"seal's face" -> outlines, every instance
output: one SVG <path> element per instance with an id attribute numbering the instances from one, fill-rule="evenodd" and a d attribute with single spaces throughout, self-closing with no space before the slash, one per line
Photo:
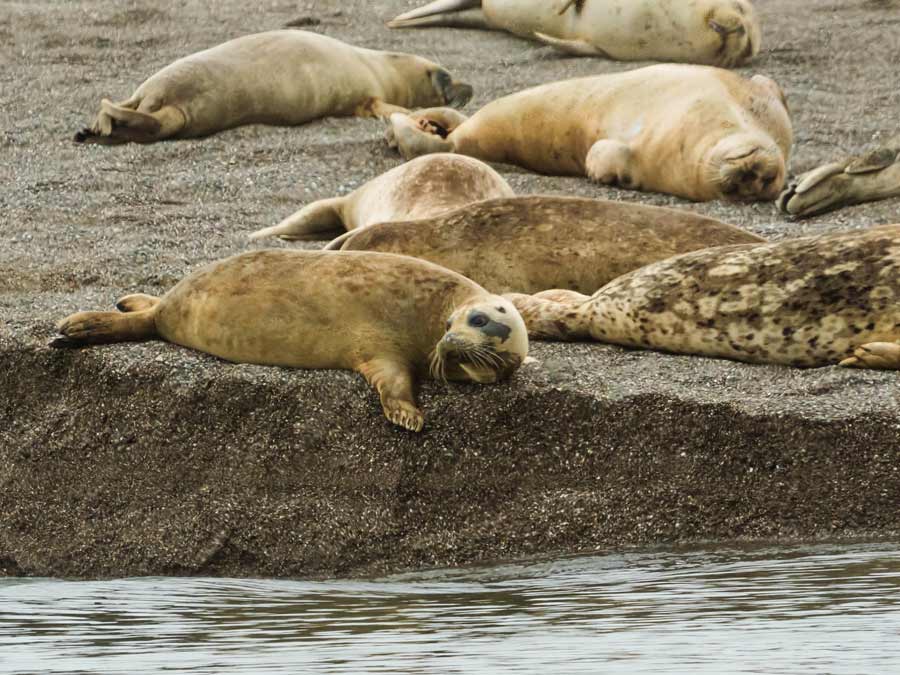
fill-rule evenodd
<path id="1" fill-rule="evenodd" d="M 714 41 L 718 41 L 716 65 L 723 67 L 734 67 L 757 55 L 760 49 L 761 31 L 752 6 L 747 0 L 734 0 L 730 2 L 719 0 L 708 0 L 705 4 L 705 19 Z"/>
<path id="2" fill-rule="evenodd" d="M 779 150 L 774 147 L 765 147 L 755 142 L 742 142 L 738 140 L 727 139 L 716 147 L 710 167 L 717 173 L 711 178 L 718 187 L 722 197 L 730 201 L 774 201 L 782 190 L 785 180 L 785 162 Z"/>
<path id="3" fill-rule="evenodd" d="M 473 89 L 470 85 L 459 82 L 455 82 L 449 72 L 442 68 L 436 67 L 431 73 L 431 82 L 436 92 L 441 103 L 456 108 L 462 108 L 468 103 L 473 94 Z"/>
<path id="4" fill-rule="evenodd" d="M 507 378 L 521 365 L 528 353 L 527 329 L 522 318 L 512 303 L 498 296 L 489 296 L 488 299 L 466 304 L 456 309 L 447 320 L 446 332 L 432 353 L 431 374 L 437 379 L 462 379 L 484 384 L 496 382 Z"/>

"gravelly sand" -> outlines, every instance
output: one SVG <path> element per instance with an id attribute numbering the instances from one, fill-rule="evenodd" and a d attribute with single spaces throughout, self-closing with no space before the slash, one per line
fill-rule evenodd
<path id="1" fill-rule="evenodd" d="M 895 374 L 822 368 L 807 371 L 629 351 L 597 345 L 535 345 L 531 364 L 508 387 L 424 386 L 427 432 L 417 437 L 389 428 L 362 379 L 350 373 L 289 371 L 227 364 L 162 343 L 116 346 L 77 353 L 46 350 L 55 320 L 77 309 L 106 307 L 127 291 L 162 292 L 200 263 L 250 248 L 244 237 L 312 200 L 347 192 L 401 161 L 384 147 L 380 124 L 365 119 L 326 120 L 295 129 L 248 127 L 200 141 L 111 148 L 75 146 L 70 136 L 90 120 L 101 97 L 124 98 L 144 78 L 179 57 L 244 33 L 273 29 L 306 15 L 321 21 L 313 29 L 357 44 L 419 53 L 438 60 L 477 89 L 470 111 L 501 95 L 541 82 L 640 66 L 567 57 L 503 34 L 446 30 L 388 31 L 381 23 L 415 2 L 272 2 L 252 12 L 235 0 L 207 3 L 0 2 L 0 492 L 0 567 L 8 573 L 94 575 L 173 573 L 348 575 L 548 553 L 704 539 L 888 536 L 900 532 L 900 381 Z M 779 81 L 788 95 L 796 131 L 795 173 L 900 132 L 900 10 L 895 3 L 759 0 L 764 32 L 763 54 L 744 72 L 763 72 Z M 599 196 L 693 209 L 776 239 L 900 220 L 900 199 L 864 205 L 798 223 L 785 221 L 770 205 L 689 204 L 675 198 L 602 188 L 582 179 L 545 177 L 499 166 L 516 191 Z"/>

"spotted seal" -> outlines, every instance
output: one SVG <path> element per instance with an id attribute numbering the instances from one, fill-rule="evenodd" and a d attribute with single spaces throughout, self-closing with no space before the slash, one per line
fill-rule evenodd
<path id="1" fill-rule="evenodd" d="M 320 34 L 297 30 L 278 30 L 240 37 L 175 61 L 146 80 L 129 99 L 116 103 L 104 99 L 93 125 L 76 133 L 75 142 L 114 144 L 129 142 L 148 143 L 169 139 L 199 138 L 242 125 L 259 124 L 294 126 L 327 116 L 383 116 L 403 109 L 437 105 L 464 105 L 472 95 L 471 86 L 455 82 L 449 72 L 435 63 L 414 55 L 363 49 Z"/>
<path id="2" fill-rule="evenodd" d="M 438 0 L 400 15 L 387 24 L 393 28 L 437 26 L 458 26 L 505 30 L 517 35 L 539 40 L 570 54 L 601 57 L 625 61 L 642 60 L 670 61 L 730 67 L 741 65 L 759 52 L 761 41 L 760 25 L 751 2 L 744 0 L 633 0 L 625 2 L 614 0 Z"/>
<path id="3" fill-rule="evenodd" d="M 845 366 L 900 369 L 900 224 L 765 244 L 728 246 L 684 254 L 646 266 L 611 282 L 589 297 L 565 290 L 529 295 L 508 295 L 523 315 L 531 337 L 572 340 L 589 339 L 626 346 L 747 361 L 811 367 L 838 363 Z"/>
<path id="4" fill-rule="evenodd" d="M 308 205 L 274 226 L 250 234 L 251 240 L 275 236 L 288 240 L 322 239 L 329 233 L 342 230 L 352 231 L 377 223 L 401 220 L 427 218 L 474 201 L 515 195 L 513 190 L 498 172 L 475 158 L 443 153 L 418 158 L 394 168 L 369 181 L 346 196 L 321 200 Z"/>
<path id="5" fill-rule="evenodd" d="M 378 393 L 386 416 L 392 423 L 414 431 L 422 430 L 424 418 L 414 399 L 415 378 L 428 374 L 436 378 L 491 383 L 507 378 L 525 359 L 529 345 L 525 325 L 513 305 L 458 274 L 424 261 L 392 254 L 359 252 L 336 254 L 316 251 L 262 250 L 238 255 L 210 264 L 190 274 L 161 298 L 138 294 L 122 298 L 117 305 L 121 312 L 80 312 L 60 321 L 55 348 L 158 338 L 236 362 L 301 368 L 348 369 L 360 372 Z"/>
<path id="6" fill-rule="evenodd" d="M 495 293 L 515 292 L 530 293 L 561 287 L 588 294 L 615 278 L 644 265 L 688 251 L 719 245 L 763 242 L 756 235 L 690 211 L 614 201 L 543 195 L 484 200 L 431 218 L 401 222 L 381 223 L 346 234 L 327 248 L 391 252 L 425 259 L 460 273 Z"/>
<path id="7" fill-rule="evenodd" d="M 586 175 L 596 181 L 626 188 L 667 193 L 697 201 L 727 199 L 735 201 L 774 200 L 782 189 L 792 143 L 792 128 L 786 102 L 777 83 L 761 75 L 746 79 L 730 71 L 698 65 L 661 64 L 624 72 L 549 83 L 494 100 L 469 118 L 449 108 L 426 109 L 409 114 L 395 113 L 390 116 L 389 143 L 395 144 L 406 159 L 434 152 L 455 152 L 491 162 L 515 164 L 540 173 L 555 175 Z"/>

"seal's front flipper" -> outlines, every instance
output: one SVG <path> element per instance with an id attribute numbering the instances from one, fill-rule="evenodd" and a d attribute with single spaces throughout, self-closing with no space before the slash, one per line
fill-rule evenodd
<path id="1" fill-rule="evenodd" d="M 845 359 L 839 363 L 840 366 L 876 369 L 900 370 L 900 343 L 880 342 L 871 342 L 855 348 L 853 356 Z"/>
<path id="2" fill-rule="evenodd" d="M 504 298 L 512 302 L 521 315 L 527 327 L 529 339 L 557 340 L 566 341 L 587 340 L 591 339 L 587 314 L 581 310 L 580 306 L 591 298 L 569 291 L 557 289 L 541 293 L 544 297 L 513 293 L 503 295 Z M 565 302 L 559 302 L 546 298 L 550 296 L 566 300 Z"/>
<path id="3" fill-rule="evenodd" d="M 607 139 L 601 139 L 593 144 L 585 161 L 585 167 L 588 177 L 603 184 L 616 185 L 628 189 L 640 189 L 640 182 L 633 158 L 633 154 L 629 146 L 619 141 Z"/>
<path id="4" fill-rule="evenodd" d="M 86 345 L 147 340 L 158 336 L 155 321 L 156 309 L 126 313 L 114 312 L 82 312 L 71 315 L 57 325 L 60 336 L 50 342 L 50 347 L 78 347 Z"/>
<path id="5" fill-rule="evenodd" d="M 448 27 L 482 29 L 492 29 L 486 20 L 481 10 L 482 0 L 436 0 L 424 6 L 399 15 L 386 24 L 391 28 L 434 27 Z"/>
<path id="6" fill-rule="evenodd" d="M 337 231 L 345 228 L 341 210 L 345 197 L 338 197 L 318 201 L 308 205 L 286 218 L 276 225 L 256 231 L 249 235 L 250 241 L 275 236 L 287 241 L 298 240 L 320 240 L 330 238 Z"/>
<path id="7" fill-rule="evenodd" d="M 394 424 L 415 432 L 421 431 L 424 424 L 424 416 L 417 406 L 414 398 L 412 369 L 408 365 L 386 358 L 376 358 L 363 363 L 356 368 L 379 394 L 385 416 Z"/>
<path id="8" fill-rule="evenodd" d="M 185 126 L 185 115 L 175 106 L 165 106 L 150 114 L 127 107 L 128 101 L 124 104 L 115 104 L 104 98 L 101 102 L 101 109 L 92 127 L 76 133 L 74 140 L 79 143 L 116 144 L 127 142 L 148 143 L 162 140 L 172 137 Z"/>
<path id="9" fill-rule="evenodd" d="M 875 150 L 862 156 L 827 164 L 799 176 L 778 198 L 777 205 L 782 212 L 795 217 L 807 217 L 844 206 L 887 198 L 900 195 L 900 137 L 896 137 L 886 146 Z"/>
<path id="10" fill-rule="evenodd" d="M 388 120 L 393 113 L 409 114 L 410 110 L 399 106 L 387 103 L 381 99 L 377 98 L 371 98 L 358 106 L 355 112 L 355 116 L 366 118 L 376 118 L 384 120 Z"/>
<path id="11" fill-rule="evenodd" d="M 133 312 L 149 310 L 154 308 L 161 300 L 159 297 L 139 293 L 125 296 L 119 299 L 116 303 L 116 308 L 121 312 Z"/>
<path id="12" fill-rule="evenodd" d="M 558 38 L 539 32 L 534 32 L 533 35 L 536 40 L 553 47 L 558 50 L 573 56 L 585 56 L 606 58 L 610 58 L 608 54 L 603 50 L 583 40 L 571 40 Z"/>

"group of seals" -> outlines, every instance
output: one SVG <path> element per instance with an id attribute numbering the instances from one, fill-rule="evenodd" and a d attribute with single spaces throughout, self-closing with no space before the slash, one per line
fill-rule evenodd
<path id="1" fill-rule="evenodd" d="M 455 152 L 488 161 L 518 165 L 548 175 L 585 175 L 597 181 L 632 189 L 663 192 L 697 201 L 717 199 L 744 200 L 774 200 L 782 190 L 792 143 L 792 127 L 784 96 L 775 82 L 759 74 L 748 80 L 723 69 L 695 65 L 661 64 L 625 72 L 556 82 L 521 91 L 493 101 L 468 118 L 453 109 L 439 108 L 390 115 L 393 139 L 405 159 L 433 152 Z"/>
<path id="2" fill-rule="evenodd" d="M 320 239 L 341 230 L 351 231 L 377 223 L 401 220 L 427 218 L 472 202 L 487 199 L 513 196 L 514 192 L 502 176 L 488 165 L 473 158 L 449 154 L 425 156 L 400 165 L 369 181 L 346 196 L 321 200 L 308 205 L 274 226 L 257 231 L 250 235 L 251 240 L 275 236 L 285 240 L 299 240 Z"/>
<path id="3" fill-rule="evenodd" d="M 760 48 L 761 32 L 752 4 L 745 0 L 627 0 L 437 0 L 424 6 L 400 15 L 388 23 L 388 27 L 399 28 L 435 26 L 454 26 L 501 29 L 527 38 L 537 39 L 571 54 L 597 56 L 626 61 L 637 60 L 673 61 L 731 67 L 740 65 L 757 54 Z"/>
<path id="4" fill-rule="evenodd" d="M 202 137 L 245 124 L 298 125 L 326 116 L 378 116 L 402 109 L 439 105 L 465 106 L 472 94 L 471 86 L 455 82 L 449 72 L 432 62 L 414 55 L 359 48 L 320 34 L 296 30 L 280 30 L 243 36 L 175 61 L 146 80 L 129 99 L 115 104 L 105 99 L 93 125 L 75 134 L 76 142 L 115 144 L 128 142 L 149 143 L 164 140 Z"/>
<path id="5" fill-rule="evenodd" d="M 838 363 L 845 366 L 900 369 L 900 224 L 879 227 L 768 244 L 728 246 L 696 251 L 660 261 L 615 279 L 589 297 L 568 290 L 539 293 L 535 296 L 508 295 L 523 315 L 532 337 L 569 340 L 591 339 L 625 346 L 757 362 L 811 367 Z"/>
<path id="6" fill-rule="evenodd" d="M 103 102 L 95 124 L 75 140 L 108 144 L 199 137 L 244 124 L 296 125 L 328 114 L 389 117 L 393 141 L 409 162 L 366 183 L 349 195 L 316 202 L 250 238 L 316 239 L 347 230 L 327 247 L 342 253 L 272 250 L 246 253 L 212 263 L 187 276 L 161 298 L 138 294 L 120 299 L 117 312 L 80 312 L 61 321 L 56 347 L 160 338 L 232 361 L 306 368 L 336 368 L 358 370 L 379 393 L 386 418 L 405 429 L 421 431 L 424 416 L 415 404 L 414 385 L 418 376 L 488 383 L 504 380 L 525 360 L 529 338 L 598 340 L 634 347 L 796 366 L 841 365 L 900 369 L 900 225 L 769 244 L 753 234 L 690 212 L 572 197 L 516 196 L 503 178 L 480 160 L 516 164 L 542 173 L 585 175 L 597 181 L 694 199 L 772 200 L 783 188 L 793 132 L 784 96 L 775 81 L 697 65 L 658 65 L 622 73 L 551 83 L 498 99 L 468 118 L 444 105 L 464 105 L 473 91 L 439 66 L 417 56 L 360 49 L 320 35 L 292 30 L 246 36 L 179 60 L 145 81 L 127 102 Z M 448 12 L 480 6 L 487 23 L 567 49 L 622 58 L 648 58 L 647 45 L 633 39 L 636 16 L 650 33 L 660 12 L 690 40 L 656 40 L 654 56 L 733 66 L 758 51 L 759 29 L 748 2 L 641 0 L 626 7 L 599 0 L 560 0 L 556 3 L 441 0 L 397 19 L 394 25 L 423 25 L 445 20 Z M 836 205 L 900 193 L 900 139 L 883 150 L 812 171 L 787 189 L 778 203 L 788 213 L 801 216 Z"/>
<path id="7" fill-rule="evenodd" d="M 523 321 L 509 301 L 490 294 L 469 279 L 425 261 L 383 253 L 348 253 L 339 255 L 309 251 L 265 250 L 237 255 L 208 265 L 190 274 L 161 298 L 138 294 L 123 298 L 116 304 L 121 312 L 81 312 L 62 320 L 54 346 L 64 347 L 159 338 L 236 362 L 292 367 L 350 369 L 361 373 L 380 396 L 385 415 L 394 424 L 418 432 L 423 427 L 423 416 L 414 399 L 415 378 L 430 374 L 434 378 L 491 383 L 507 378 L 526 358 L 529 343 Z"/>

